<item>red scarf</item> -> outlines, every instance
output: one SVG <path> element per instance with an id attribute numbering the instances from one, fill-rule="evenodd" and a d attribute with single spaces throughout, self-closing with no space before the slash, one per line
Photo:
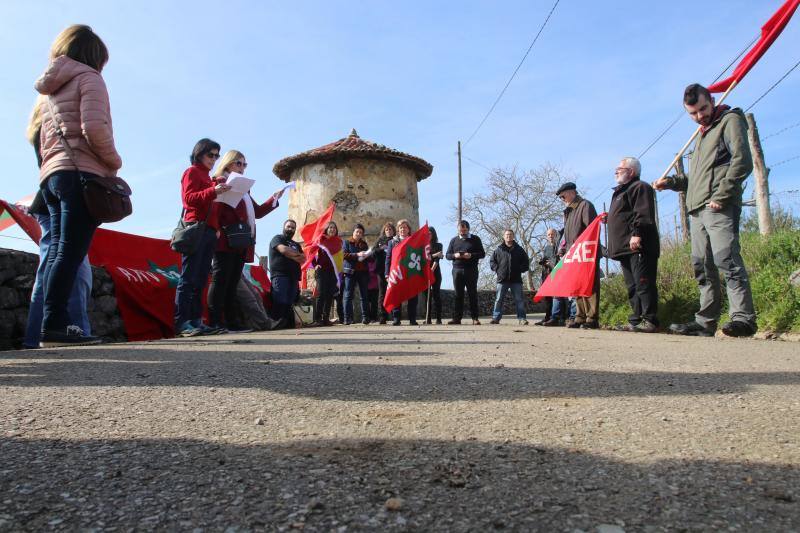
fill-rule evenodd
<path id="1" fill-rule="evenodd" d="M 730 105 L 722 104 L 717 106 L 716 106 L 710 122 L 708 126 L 701 126 L 701 135 L 705 135 L 714 125 L 721 116 L 724 113 L 730 109 Z"/>

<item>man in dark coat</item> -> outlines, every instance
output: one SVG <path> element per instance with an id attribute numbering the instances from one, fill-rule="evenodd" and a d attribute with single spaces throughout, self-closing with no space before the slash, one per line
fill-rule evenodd
<path id="1" fill-rule="evenodd" d="M 506 229 L 503 236 L 504 242 L 500 244 L 493 254 L 490 260 L 490 269 L 496 273 L 497 283 L 496 297 L 491 324 L 499 324 L 502 316 L 503 301 L 506 293 L 510 290 L 515 300 L 517 318 L 520 325 L 527 325 L 526 308 L 523 297 L 522 284 L 522 273 L 527 272 L 530 266 L 530 260 L 524 249 L 515 242 L 513 230 Z"/>
<path id="2" fill-rule="evenodd" d="M 469 232 L 470 226 L 466 220 L 461 220 L 458 225 L 459 234 L 450 241 L 446 254 L 446 258 L 453 262 L 452 272 L 455 295 L 454 315 L 452 320 L 448 322 L 448 325 L 460 324 L 463 316 L 464 293 L 465 289 L 468 295 L 471 315 L 473 325 L 480 325 L 477 295 L 478 269 L 478 261 L 486 256 L 480 237 Z"/>
<path id="3" fill-rule="evenodd" d="M 611 258 L 620 262 L 632 311 L 629 317 L 629 324 L 620 328 L 626 331 L 653 333 L 658 330 L 657 309 L 658 305 L 657 276 L 657 268 L 660 251 L 659 233 L 656 224 L 655 198 L 653 188 L 647 183 L 640 180 L 641 166 L 637 158 L 627 157 L 622 159 L 615 172 L 616 187 L 612 196 L 607 218 L 608 252 Z"/>
<path id="4" fill-rule="evenodd" d="M 577 194 L 576 185 L 571 182 L 566 182 L 557 190 L 556 195 L 565 203 L 564 218 L 564 231 L 563 246 L 558 254 L 563 257 L 578 238 L 598 215 L 592 203 Z M 594 290 L 592 295 L 588 297 L 576 297 L 576 313 L 574 321 L 570 322 L 567 327 L 574 328 L 595 329 L 599 328 L 599 312 L 600 270 L 599 265 L 595 270 Z M 601 257 L 598 253 L 597 263 Z"/>

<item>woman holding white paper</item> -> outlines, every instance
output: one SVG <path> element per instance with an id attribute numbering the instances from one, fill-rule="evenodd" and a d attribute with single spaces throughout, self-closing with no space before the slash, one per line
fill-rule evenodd
<path id="1" fill-rule="evenodd" d="M 256 235 L 256 225 L 255 220 L 263 217 L 278 206 L 278 201 L 283 193 L 282 189 L 271 195 L 264 203 L 258 204 L 247 191 L 234 208 L 220 198 L 216 199 L 217 219 L 220 227 L 212 263 L 212 280 L 208 295 L 209 317 L 212 327 L 226 328 L 229 332 L 246 332 L 244 325 L 238 322 L 235 310 L 237 286 L 241 277 L 244 264 L 253 261 Z M 239 151 L 229 150 L 221 159 L 213 176 L 215 184 L 224 184 L 237 178 L 243 179 L 247 164 L 245 156 Z"/>

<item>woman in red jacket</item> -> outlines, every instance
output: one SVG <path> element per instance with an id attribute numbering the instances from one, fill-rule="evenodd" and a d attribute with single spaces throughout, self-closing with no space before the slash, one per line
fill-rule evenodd
<path id="1" fill-rule="evenodd" d="M 236 321 L 236 293 L 244 264 L 254 261 L 256 229 L 255 219 L 260 219 L 277 207 L 283 190 L 279 190 L 260 205 L 246 192 L 235 208 L 223 202 L 215 203 L 219 231 L 212 264 L 212 280 L 208 295 L 209 314 L 211 327 L 223 328 L 231 332 L 251 332 Z M 214 174 L 213 182 L 224 185 L 233 171 L 242 175 L 247 167 L 246 158 L 240 151 L 230 150 L 221 159 Z M 245 247 L 235 247 L 228 238 L 227 230 L 249 230 L 250 239 Z"/>
<path id="2" fill-rule="evenodd" d="M 194 336 L 204 334 L 218 333 L 219 329 L 211 328 L 202 323 L 201 294 L 208 278 L 217 237 L 218 222 L 215 214 L 214 203 L 217 195 L 230 190 L 230 186 L 223 183 L 215 184 L 210 177 L 210 172 L 220 155 L 220 145 L 212 140 L 205 138 L 197 142 L 190 157 L 191 165 L 183 174 L 181 182 L 181 193 L 184 212 L 183 218 L 186 223 L 206 222 L 207 227 L 196 250 L 191 254 L 182 254 L 181 273 L 176 292 L 175 316 L 176 334 L 180 336 Z"/>

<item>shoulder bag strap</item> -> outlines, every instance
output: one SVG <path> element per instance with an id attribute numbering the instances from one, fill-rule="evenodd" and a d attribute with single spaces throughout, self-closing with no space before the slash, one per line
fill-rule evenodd
<path id="1" fill-rule="evenodd" d="M 60 125 L 50 96 L 48 94 L 47 102 L 54 128 L 64 149 L 79 175 L 82 182 L 86 182 L 77 164 L 74 152 L 66 139 L 63 130 Z"/>

